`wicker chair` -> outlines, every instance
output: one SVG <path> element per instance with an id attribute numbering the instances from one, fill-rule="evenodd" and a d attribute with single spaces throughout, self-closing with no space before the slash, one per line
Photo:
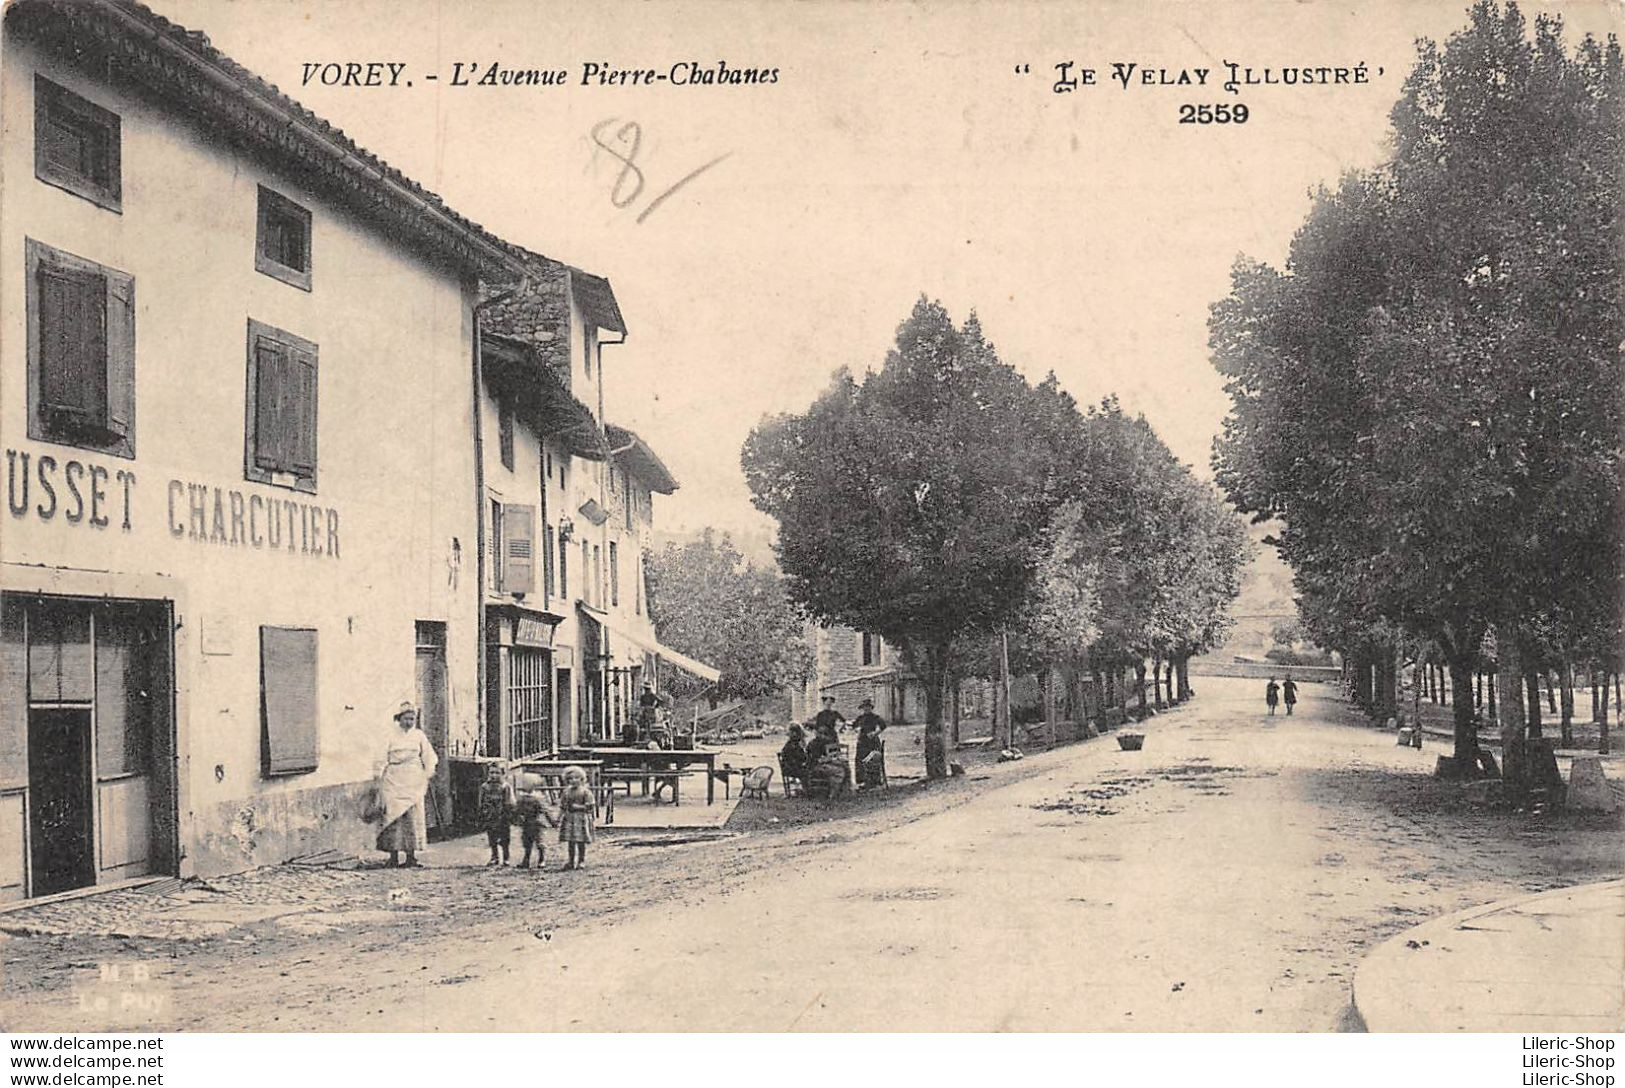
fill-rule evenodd
<path id="1" fill-rule="evenodd" d="M 741 782 L 741 800 L 754 797 L 759 800 L 766 800 L 769 786 L 775 770 L 770 766 L 757 766 L 746 774 Z"/>

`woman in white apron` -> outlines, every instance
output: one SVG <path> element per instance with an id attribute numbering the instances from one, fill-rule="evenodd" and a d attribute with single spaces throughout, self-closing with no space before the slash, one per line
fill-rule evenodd
<path id="1" fill-rule="evenodd" d="M 396 729 L 391 734 L 378 780 L 379 801 L 383 811 L 384 826 L 377 839 L 377 849 L 389 853 L 391 866 L 401 866 L 400 853 L 405 852 L 405 867 L 418 867 L 416 851 L 426 843 L 424 807 L 427 788 L 438 764 L 438 757 L 423 731 L 417 727 L 417 710 L 410 701 L 401 704 L 395 715 Z"/>

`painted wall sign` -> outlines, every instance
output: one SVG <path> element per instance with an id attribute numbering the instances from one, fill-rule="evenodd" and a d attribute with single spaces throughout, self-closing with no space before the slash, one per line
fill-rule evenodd
<path id="1" fill-rule="evenodd" d="M 553 639 L 554 626 L 538 618 L 524 615 L 516 617 L 515 626 L 514 641 L 516 645 L 543 648 L 551 647 Z"/>
<path id="2" fill-rule="evenodd" d="M 124 469 L 112 469 L 92 461 L 7 449 L 7 507 L 12 516 L 19 518 L 32 516 L 46 522 L 60 517 L 67 523 L 105 529 L 116 522 L 123 531 L 131 530 L 131 498 L 136 480 L 135 472 Z"/>
<path id="3" fill-rule="evenodd" d="M 304 502 L 173 479 L 168 482 L 168 527 L 173 536 L 206 543 L 261 549 L 284 549 L 291 553 L 338 558 L 340 554 L 339 514 L 336 510 Z"/>
<path id="4" fill-rule="evenodd" d="M 198 542 L 335 558 L 340 558 L 340 517 L 336 509 L 296 500 L 172 479 L 167 484 L 167 525 L 172 536 Z M 115 525 L 124 532 L 131 532 L 137 476 L 132 470 L 50 453 L 6 448 L 6 505 L 11 516 L 107 529 Z"/>

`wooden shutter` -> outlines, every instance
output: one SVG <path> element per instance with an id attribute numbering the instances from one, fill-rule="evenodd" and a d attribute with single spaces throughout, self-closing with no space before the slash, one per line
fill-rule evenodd
<path id="1" fill-rule="evenodd" d="M 613 607 L 619 605 L 619 591 L 620 585 L 617 542 L 611 541 L 608 545 L 610 600 Z"/>
<path id="2" fill-rule="evenodd" d="M 514 593 L 528 593 L 534 591 L 534 506 L 505 503 L 502 508 L 503 536 L 502 589 Z"/>
<path id="3" fill-rule="evenodd" d="M 289 353 L 292 400 L 288 413 L 292 431 L 288 449 L 292 470 L 303 476 L 314 476 L 317 462 L 317 413 L 318 391 L 316 354 L 314 350 L 298 349 Z"/>
<path id="4" fill-rule="evenodd" d="M 270 777 L 316 770 L 319 760 L 319 735 L 317 717 L 317 631 L 308 629 L 261 627 L 262 750 L 264 773 Z"/>
<path id="5" fill-rule="evenodd" d="M 545 595 L 550 597 L 556 594 L 554 549 L 555 545 L 554 530 L 550 524 L 544 527 L 544 545 L 543 554 Z"/>
<path id="6" fill-rule="evenodd" d="M 83 424 L 102 426 L 107 419 L 107 285 L 104 276 L 76 268 L 72 269 L 42 260 L 37 267 L 40 406 L 48 416 L 67 416 Z"/>
<path id="7" fill-rule="evenodd" d="M 261 473 L 282 472 L 302 477 L 301 486 L 314 488 L 317 463 L 317 410 L 318 406 L 317 345 L 299 337 L 249 319 L 249 337 L 252 381 L 252 446 L 248 453 L 248 468 Z"/>
<path id="8" fill-rule="evenodd" d="M 28 664 L 23 607 L 13 597 L 0 597 L 0 790 L 24 787 L 28 784 L 27 707 L 27 690 Z M 13 845 L 0 841 L 0 854 Z"/>
<path id="9" fill-rule="evenodd" d="M 286 390 L 288 383 L 288 347 L 272 339 L 261 335 L 255 342 L 256 392 L 255 427 L 256 435 L 254 457 L 256 466 L 267 471 L 287 471 L 289 464 L 289 427 L 287 423 Z"/>
<path id="10" fill-rule="evenodd" d="M 135 333 L 134 284 L 132 276 L 110 271 L 106 277 L 106 342 L 107 428 L 112 434 L 126 438 L 132 436 L 135 410 L 135 388 L 134 365 Z"/>
<path id="11" fill-rule="evenodd" d="M 566 539 L 561 535 L 558 542 L 558 562 L 559 596 L 567 598 L 569 595 L 568 570 L 568 548 Z"/>

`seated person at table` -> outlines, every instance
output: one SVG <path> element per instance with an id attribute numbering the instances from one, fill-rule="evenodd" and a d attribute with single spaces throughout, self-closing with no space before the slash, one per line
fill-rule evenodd
<path id="1" fill-rule="evenodd" d="M 808 771 L 804 784 L 808 793 L 817 796 L 828 796 L 843 792 L 850 784 L 850 771 L 833 724 L 820 729 L 814 740 L 807 746 Z"/>
<path id="2" fill-rule="evenodd" d="M 789 730 L 789 736 L 779 755 L 781 767 L 781 776 L 785 779 L 792 779 L 805 782 L 809 761 L 804 729 L 799 725 L 792 725 Z"/>

